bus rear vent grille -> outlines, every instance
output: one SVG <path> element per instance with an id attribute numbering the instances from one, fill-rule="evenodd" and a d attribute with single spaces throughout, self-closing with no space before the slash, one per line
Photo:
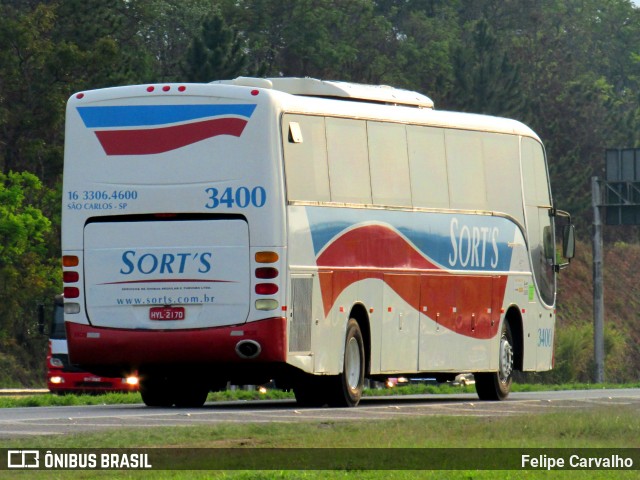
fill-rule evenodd
<path id="1" fill-rule="evenodd" d="M 311 306 L 312 298 L 313 278 L 310 276 L 292 278 L 292 311 L 293 315 L 291 324 L 289 350 L 290 352 L 311 351 L 311 338 L 312 310 Z"/>

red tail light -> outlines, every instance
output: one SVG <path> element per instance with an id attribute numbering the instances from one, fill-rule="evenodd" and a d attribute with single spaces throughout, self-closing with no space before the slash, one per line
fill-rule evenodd
<path id="1" fill-rule="evenodd" d="M 79 281 L 79 273 L 74 271 L 64 271 L 63 274 L 63 282 L 68 283 L 74 283 Z"/>
<path id="2" fill-rule="evenodd" d="M 279 273 L 277 269 L 276 268 L 268 267 L 263 267 L 255 269 L 255 274 L 256 278 L 263 279 L 272 279 L 277 277 Z"/>
<path id="3" fill-rule="evenodd" d="M 74 287 L 64 287 L 64 297 L 68 299 L 74 298 L 78 298 L 80 296 L 80 292 L 78 288 Z"/>
<path id="4" fill-rule="evenodd" d="M 256 294 L 265 295 L 272 295 L 277 293 L 278 291 L 278 285 L 271 283 L 260 283 L 255 286 L 255 290 Z"/>

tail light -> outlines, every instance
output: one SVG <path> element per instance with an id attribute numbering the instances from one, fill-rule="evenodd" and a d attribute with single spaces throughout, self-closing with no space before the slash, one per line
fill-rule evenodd
<path id="1" fill-rule="evenodd" d="M 69 302 L 69 300 L 80 298 L 80 288 L 74 285 L 80 281 L 80 274 L 79 270 L 80 260 L 78 256 L 72 255 L 65 255 L 62 257 L 63 277 L 63 281 L 64 285 L 63 292 L 65 300 L 65 306 L 64 308 L 65 314 L 79 313 L 80 309 L 79 303 Z"/>
<path id="2" fill-rule="evenodd" d="M 255 254 L 255 262 L 262 265 L 255 269 L 254 275 L 257 280 L 274 280 L 274 282 L 265 283 L 261 282 L 255 285 L 255 294 L 262 295 L 268 296 L 277 294 L 279 290 L 279 286 L 275 281 L 279 276 L 279 270 L 274 266 L 268 266 L 264 264 L 274 264 L 279 260 L 279 256 L 276 252 L 270 251 L 260 251 Z M 271 298 L 262 298 L 255 301 L 255 308 L 258 310 L 269 311 L 277 309 L 279 306 L 278 300 Z"/>

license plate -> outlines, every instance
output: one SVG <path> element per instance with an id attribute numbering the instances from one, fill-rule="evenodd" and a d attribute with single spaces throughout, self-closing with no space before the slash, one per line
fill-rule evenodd
<path id="1" fill-rule="evenodd" d="M 84 377 L 84 382 L 91 382 L 98 383 L 102 381 L 103 380 L 99 377 L 95 377 L 95 376 L 93 377 Z"/>
<path id="2" fill-rule="evenodd" d="M 150 320 L 185 320 L 185 307 L 152 307 L 149 312 L 149 316 Z"/>

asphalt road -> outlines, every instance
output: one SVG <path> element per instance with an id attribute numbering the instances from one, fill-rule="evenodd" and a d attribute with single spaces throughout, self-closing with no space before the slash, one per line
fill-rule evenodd
<path id="1" fill-rule="evenodd" d="M 474 394 L 401 396 L 393 397 L 366 397 L 357 408 L 333 409 L 328 408 L 310 409 L 298 408 L 295 402 L 290 400 L 210 403 L 199 409 L 149 408 L 141 404 L 131 405 L 8 408 L 0 409 L 0 439 L 23 438 L 36 435 L 58 435 L 126 427 L 139 428 L 164 426 L 211 425 L 218 423 L 311 422 L 374 420 L 434 415 L 461 416 L 495 416 L 533 414 L 555 411 L 572 411 L 600 406 L 628 406 L 640 412 L 640 389 L 603 390 L 517 393 L 512 393 L 505 402 L 480 402 Z"/>

